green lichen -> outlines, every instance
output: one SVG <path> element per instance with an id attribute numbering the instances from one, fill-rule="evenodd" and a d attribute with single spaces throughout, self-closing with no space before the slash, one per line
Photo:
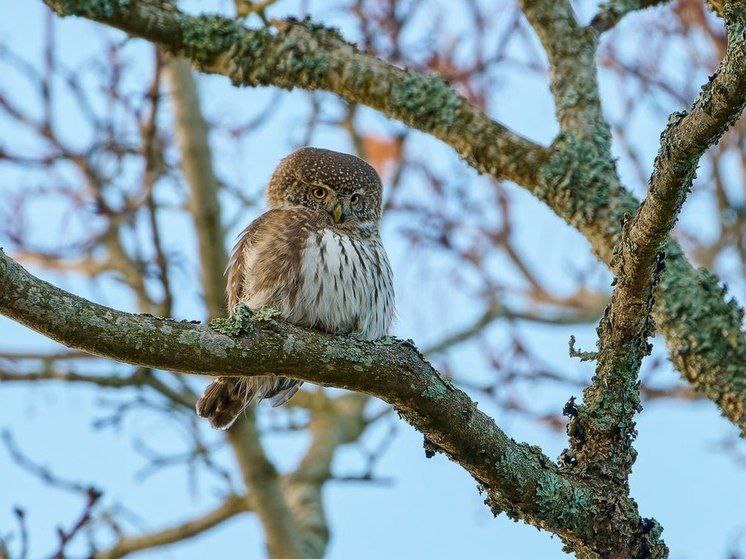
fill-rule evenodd
<path id="1" fill-rule="evenodd" d="M 303 353 L 306 349 L 306 344 L 300 340 L 296 338 L 295 334 L 289 333 L 283 343 L 283 350 L 285 354 L 299 353 Z"/>
<path id="2" fill-rule="evenodd" d="M 302 28 L 313 35 L 314 39 L 325 46 L 332 47 L 347 46 L 357 51 L 357 46 L 347 41 L 338 28 L 315 22 L 308 16 L 300 20 L 290 17 L 283 22 L 288 25 Z"/>
<path id="3" fill-rule="evenodd" d="M 353 343 L 349 344 L 342 341 L 345 338 L 340 338 L 338 343 L 332 344 L 325 348 L 322 358 L 327 361 L 335 361 L 339 360 L 350 361 L 358 363 L 364 367 L 369 367 L 373 365 L 373 357 L 367 353 L 362 349 Z"/>
<path id="4" fill-rule="evenodd" d="M 257 311 L 252 314 L 253 320 L 259 322 L 266 322 L 271 320 L 281 315 L 280 311 L 274 308 L 270 307 L 262 307 Z"/>
<path id="5" fill-rule="evenodd" d="M 255 316 L 249 308 L 244 305 L 239 305 L 234 313 L 227 317 L 220 317 L 212 319 L 208 324 L 209 328 L 216 331 L 231 337 L 237 337 L 241 335 L 247 334 L 252 331 L 252 320 L 255 320 Z"/>
<path id="6" fill-rule="evenodd" d="M 439 384 L 429 384 L 425 390 L 423 394 L 426 398 L 433 399 L 441 399 L 446 396 L 446 392 L 442 384 L 438 383 Z"/>
<path id="7" fill-rule="evenodd" d="M 333 40 L 328 37 L 324 41 L 324 36 L 309 37 L 306 28 L 293 22 L 285 22 L 284 31 L 276 32 L 266 28 L 245 31 L 233 40 L 227 52 L 229 61 L 228 75 L 235 85 L 273 85 L 290 89 L 297 87 L 312 89 L 321 87 L 331 67 L 331 58 L 324 48 L 319 48 L 319 43 L 323 44 Z"/>
<path id="8" fill-rule="evenodd" d="M 693 274 L 679 249 L 669 244 L 667 248 L 667 267 L 661 278 L 661 283 L 657 299 L 655 316 L 660 330 L 665 334 L 673 363 L 697 391 L 718 403 L 725 415 L 746 433 L 746 340 L 741 329 L 744 318 L 744 312 L 734 299 L 726 297 L 726 289 L 711 271 L 699 270 Z"/>
<path id="9" fill-rule="evenodd" d="M 409 123 L 415 125 L 419 128 L 432 130 L 448 128 L 455 124 L 460 114 L 460 110 L 464 103 L 463 98 L 441 78 L 434 74 L 428 75 L 415 72 L 407 72 L 398 80 L 394 80 L 391 85 L 389 103 L 389 107 L 392 113 L 400 115 Z"/>
<path id="10" fill-rule="evenodd" d="M 182 331 L 176 340 L 181 344 L 200 347 L 209 354 L 221 359 L 227 357 L 227 352 L 235 347 L 235 341 L 229 338 L 218 336 L 208 335 L 207 331 L 197 330 L 191 330 L 187 331 Z"/>
<path id="11" fill-rule="evenodd" d="M 614 165 L 608 154 L 599 152 L 597 141 L 580 137 L 574 134 L 560 134 L 552 146 L 550 156 L 541 169 L 540 182 L 534 193 L 541 199 L 545 201 L 572 225 L 577 227 L 591 223 L 596 219 L 600 211 L 609 205 L 610 184 L 616 182 Z"/>
<path id="12" fill-rule="evenodd" d="M 183 35 L 182 39 L 184 54 L 202 66 L 210 63 L 216 55 L 226 51 L 241 38 L 243 29 L 239 22 L 218 16 L 201 15 L 192 17 L 180 14 L 184 24 L 182 25 Z"/>
<path id="13" fill-rule="evenodd" d="M 566 479 L 548 471 L 539 475 L 536 484 L 536 512 L 539 518 L 568 527 L 574 533 L 587 541 L 592 541 L 591 527 L 584 523 L 578 523 L 577 519 L 583 516 L 580 512 L 589 510 L 592 500 L 592 495 L 584 490 L 575 488 Z"/>

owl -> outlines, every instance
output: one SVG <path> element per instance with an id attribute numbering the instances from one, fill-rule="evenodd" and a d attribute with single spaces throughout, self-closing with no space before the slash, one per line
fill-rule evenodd
<path id="1" fill-rule="evenodd" d="M 295 151 L 282 160 L 274 172 L 266 191 L 268 210 L 251 223 L 241 234 L 231 256 L 227 271 L 228 308 L 232 314 L 240 303 L 253 310 L 269 307 L 277 310 L 285 321 L 331 334 L 348 335 L 369 341 L 387 335 L 394 315 L 394 296 L 391 268 L 380 237 L 382 185 L 377 172 L 363 160 L 351 155 L 323 149 L 305 147 Z M 282 377 L 258 376 L 250 378 L 216 378 L 197 402 L 197 415 L 208 419 L 213 427 L 227 429 L 250 403 L 269 398 L 273 406 L 284 405 L 297 391 L 303 382 Z"/>

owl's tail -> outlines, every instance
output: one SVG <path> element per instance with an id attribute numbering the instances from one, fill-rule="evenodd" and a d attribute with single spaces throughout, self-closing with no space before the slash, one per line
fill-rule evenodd
<path id="1" fill-rule="evenodd" d="M 196 411 L 198 416 L 209 420 L 212 427 L 224 430 L 230 428 L 244 409 L 252 403 L 264 399 L 270 399 L 272 407 L 277 407 L 288 401 L 300 388 L 303 382 L 282 377 L 268 377 L 260 376 L 247 379 L 238 379 L 227 377 L 216 378 L 205 390 L 196 405 Z"/>

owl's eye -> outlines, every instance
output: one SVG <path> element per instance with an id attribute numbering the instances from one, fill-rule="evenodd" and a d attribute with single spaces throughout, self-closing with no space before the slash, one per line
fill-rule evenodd
<path id="1" fill-rule="evenodd" d="M 315 198 L 320 200 L 326 197 L 327 191 L 325 188 L 321 187 L 317 187 L 313 189 L 312 193 Z"/>
<path id="2" fill-rule="evenodd" d="M 361 196 L 358 194 L 353 194 L 350 199 L 351 204 L 354 206 L 358 206 L 361 202 Z"/>

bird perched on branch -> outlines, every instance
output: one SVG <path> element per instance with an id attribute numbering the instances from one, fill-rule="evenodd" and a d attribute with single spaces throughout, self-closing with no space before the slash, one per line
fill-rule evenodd
<path id="1" fill-rule="evenodd" d="M 306 147 L 296 150 L 280 162 L 268 185 L 266 195 L 269 208 L 243 231 L 234 249 L 228 268 L 228 303 L 231 313 L 242 303 L 252 310 L 270 307 L 280 312 L 279 316 L 288 322 L 334 334 L 344 334 L 370 340 L 386 336 L 394 314 L 394 297 L 391 268 L 379 234 L 381 215 L 382 184 L 374 168 L 358 157 L 323 149 Z M 298 391 L 301 381 L 276 376 L 259 376 L 250 378 L 216 378 L 197 402 L 197 415 L 209 419 L 213 427 L 227 429 L 250 403 L 267 398 L 275 406 L 282 405 Z"/>

